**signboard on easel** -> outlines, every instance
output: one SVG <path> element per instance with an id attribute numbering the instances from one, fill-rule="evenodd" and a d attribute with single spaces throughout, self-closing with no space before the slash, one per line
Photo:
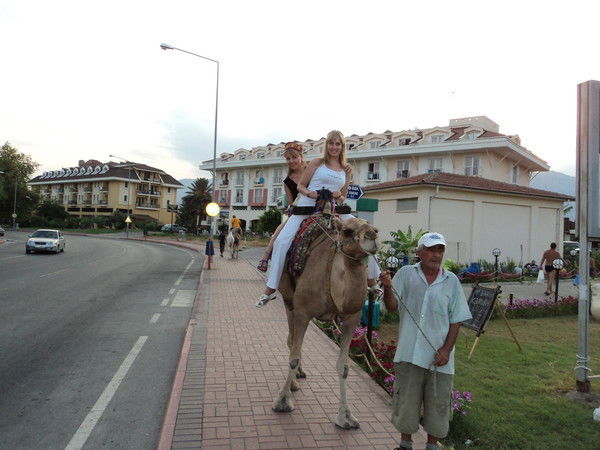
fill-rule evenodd
<path id="1" fill-rule="evenodd" d="M 471 293 L 467 302 L 473 319 L 460 323 L 463 327 L 468 328 L 476 332 L 476 338 L 467 359 L 470 359 L 474 352 L 480 337 L 485 331 L 485 327 L 493 312 L 494 307 L 496 307 L 518 348 L 523 351 L 507 320 L 503 309 L 498 304 L 497 299 L 501 291 L 500 285 L 493 288 L 482 287 L 477 284 L 473 286 Z"/>

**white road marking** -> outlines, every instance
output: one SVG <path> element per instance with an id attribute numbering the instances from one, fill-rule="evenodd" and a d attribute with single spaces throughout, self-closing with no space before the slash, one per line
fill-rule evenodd
<path id="1" fill-rule="evenodd" d="M 196 292 L 195 290 L 179 290 L 176 295 L 172 303 L 171 302 L 171 307 L 189 307 L 193 305 L 194 300 Z"/>
<path id="2" fill-rule="evenodd" d="M 169 298 L 165 298 L 161 303 L 161 306 L 167 306 L 169 302 Z"/>
<path id="3" fill-rule="evenodd" d="M 192 259 L 184 271 L 177 280 L 174 285 L 177 286 L 179 285 L 188 271 L 191 266 L 194 262 L 195 261 L 193 257 Z"/>
<path id="4" fill-rule="evenodd" d="M 157 314 L 154 314 L 150 320 L 150 323 L 156 323 L 158 320 L 161 314 L 159 313 L 155 313 Z"/>
<path id="5" fill-rule="evenodd" d="M 0 258 L 0 260 L 5 260 L 17 258 L 21 258 L 27 256 L 25 255 L 16 255 L 18 256 L 13 256 L 4 258 Z"/>
<path id="6" fill-rule="evenodd" d="M 70 270 L 70 268 L 67 268 L 54 272 L 42 275 L 39 276 L 42 277 L 50 276 L 65 272 L 66 271 Z"/>
<path id="7" fill-rule="evenodd" d="M 133 363 L 149 336 L 140 336 L 127 356 L 88 414 L 70 441 L 65 448 L 65 450 L 77 450 L 82 448 L 86 442 L 98 421 L 102 415 Z"/>
<path id="8" fill-rule="evenodd" d="M 170 295 L 174 294 L 176 290 L 175 288 L 171 288 L 169 291 L 169 295 Z"/>

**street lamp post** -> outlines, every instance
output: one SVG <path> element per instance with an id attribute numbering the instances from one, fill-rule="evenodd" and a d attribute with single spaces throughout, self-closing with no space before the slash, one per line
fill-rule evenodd
<path id="1" fill-rule="evenodd" d="M 124 161 L 128 164 L 128 188 L 127 192 L 128 192 L 127 196 L 128 204 L 127 214 L 128 218 L 129 219 L 129 215 L 131 212 L 130 202 L 131 198 L 131 163 L 127 160 L 118 156 L 114 155 L 109 155 L 109 157 L 113 157 Z M 126 238 L 129 239 L 130 220 L 128 220 L 126 220 Z"/>
<path id="2" fill-rule="evenodd" d="M 497 283 L 498 277 L 498 259 L 501 254 L 501 250 L 499 248 L 495 248 L 492 250 L 492 254 L 495 258 L 495 279 Z"/>
<path id="3" fill-rule="evenodd" d="M 552 263 L 552 265 L 555 270 L 556 283 L 555 284 L 555 303 L 557 303 L 558 299 L 559 277 L 560 271 L 564 266 L 564 261 L 560 258 L 556 258 Z"/>
<path id="4" fill-rule="evenodd" d="M 217 134 L 218 116 L 218 103 L 219 81 L 219 70 L 220 66 L 219 61 L 194 53 L 178 48 L 166 43 L 160 44 L 160 48 L 164 50 L 176 50 L 207 60 L 214 62 L 217 66 L 216 81 L 215 113 L 214 128 L 213 157 L 213 170 L 212 176 L 213 180 L 212 185 L 212 201 L 215 201 L 216 177 Z M 215 233 L 216 223 L 216 218 L 211 216 L 210 237 L 212 242 Z"/>

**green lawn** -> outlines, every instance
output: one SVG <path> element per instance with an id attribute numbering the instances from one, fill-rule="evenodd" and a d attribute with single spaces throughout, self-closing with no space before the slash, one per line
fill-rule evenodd
<path id="1" fill-rule="evenodd" d="M 476 448 L 558 448 L 562 449 L 583 448 L 600 448 L 600 424 L 592 420 L 593 409 L 599 405 L 582 405 L 567 398 L 564 393 L 575 389 L 575 374 L 574 370 L 577 348 L 577 316 L 565 316 L 540 319 L 516 319 L 509 321 L 525 351 L 519 352 L 503 322 L 499 320 L 491 321 L 481 338 L 471 360 L 467 360 L 470 347 L 466 346 L 466 337 L 460 333 L 456 348 L 456 365 L 455 388 L 472 393 L 473 402 L 468 417 L 461 416 L 451 424 L 451 435 L 444 441 L 444 445 L 462 448 L 466 439 L 474 440 Z M 590 335 L 591 368 L 600 371 L 600 324 L 591 322 Z M 382 324 L 380 331 L 383 339 L 397 339 L 397 324 Z M 592 381 L 592 391 L 600 392 L 600 381 Z M 474 334 L 466 329 L 470 346 L 474 340 Z"/>

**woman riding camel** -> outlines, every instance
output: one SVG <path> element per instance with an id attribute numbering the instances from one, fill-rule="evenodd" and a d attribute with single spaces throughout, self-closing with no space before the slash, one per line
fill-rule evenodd
<path id="1" fill-rule="evenodd" d="M 285 149 L 283 155 L 286 160 L 288 167 L 288 172 L 287 176 L 283 181 L 288 204 L 291 205 L 296 199 L 298 195 L 298 191 L 297 186 L 307 165 L 304 159 L 302 146 L 294 142 L 289 142 L 285 144 Z M 257 267 L 261 271 L 266 272 L 268 268 L 268 262 L 271 257 L 274 243 L 285 223 L 283 221 L 278 227 L 274 233 L 264 254 Z"/>
<path id="2" fill-rule="evenodd" d="M 339 131 L 334 130 L 329 132 L 326 139 L 322 157 L 316 158 L 309 163 L 298 184 L 299 197 L 296 202 L 297 206 L 304 207 L 315 206 L 318 190 L 324 188 L 331 191 L 336 202 L 340 204 L 345 200 L 352 173 L 352 166 L 346 162 L 346 148 L 343 134 Z M 284 267 L 287 252 L 302 222 L 309 215 L 292 215 L 285 223 L 274 243 L 272 257 L 272 265 L 269 271 L 265 291 L 256 303 L 256 307 L 262 307 L 271 300 L 276 299 L 276 292 Z M 354 216 L 348 214 L 340 215 L 340 220 L 346 220 Z M 369 266 L 376 264 L 373 258 L 369 258 Z"/>

